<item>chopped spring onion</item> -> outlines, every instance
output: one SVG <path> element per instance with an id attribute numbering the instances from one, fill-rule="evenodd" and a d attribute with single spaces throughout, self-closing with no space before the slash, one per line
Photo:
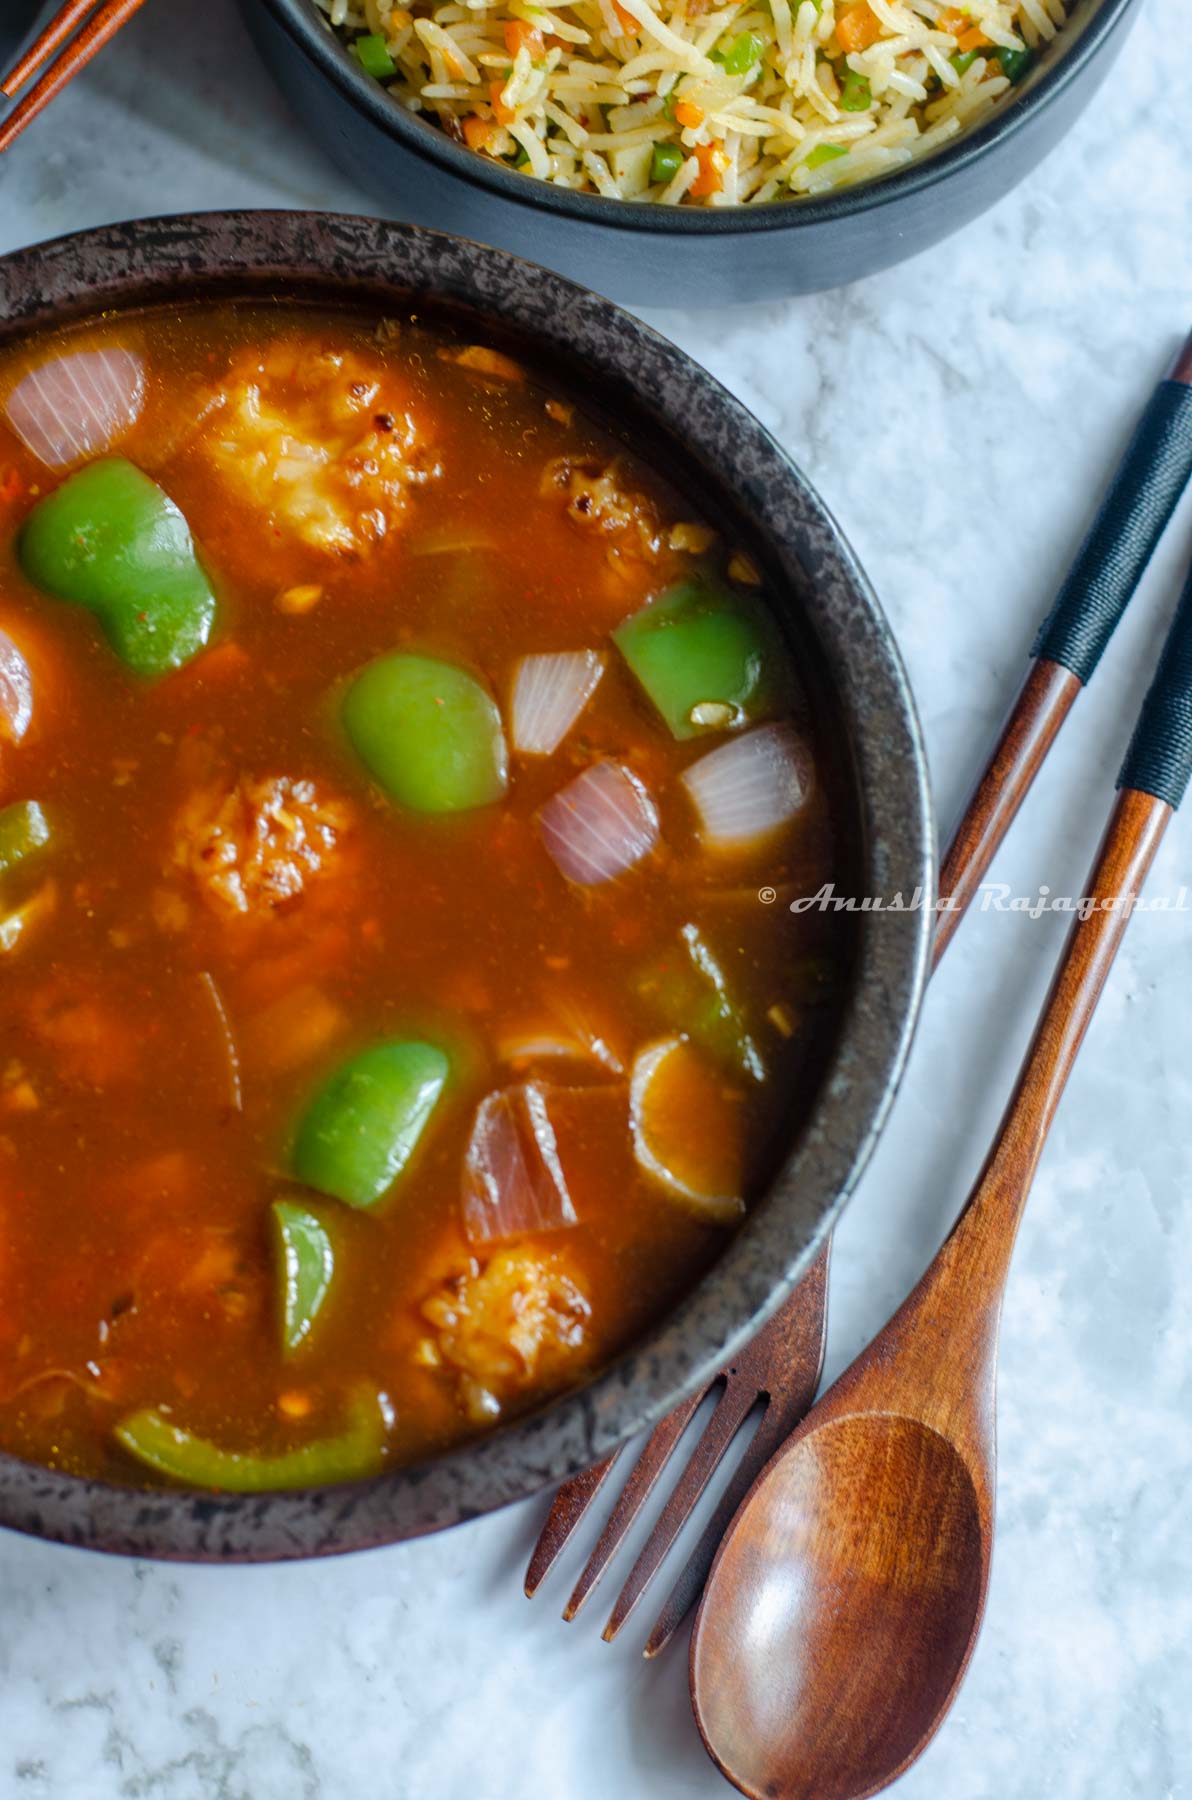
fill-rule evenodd
<path id="1" fill-rule="evenodd" d="M 542 807 L 536 817 L 544 845 L 565 878 L 579 885 L 593 886 L 614 878 L 636 864 L 652 850 L 658 841 L 659 823 L 654 803 L 641 780 L 627 768 L 609 760 L 594 763 Z"/>
<path id="2" fill-rule="evenodd" d="M 847 155 L 847 147 L 825 143 L 816 146 L 804 160 L 804 166 L 809 170 L 818 168 L 827 163 Z"/>
<path id="3" fill-rule="evenodd" d="M 728 75 L 739 76 L 747 74 L 761 58 L 765 47 L 764 42 L 756 33 L 746 31 L 738 34 L 721 50 L 712 51 L 710 60 L 720 64 Z"/>
<path id="4" fill-rule="evenodd" d="M 871 86 L 867 77 L 849 69 L 844 81 L 839 104 L 845 112 L 863 112 L 869 110 L 872 102 Z"/>
<path id="5" fill-rule="evenodd" d="M 520 661 L 515 677 L 512 700 L 512 731 L 515 748 L 527 754 L 550 755 L 559 746 L 592 696 L 604 672 L 604 658 L 599 652 L 589 651 L 528 655 Z"/>
<path id="6" fill-rule="evenodd" d="M 972 50 L 967 52 L 957 53 L 951 56 L 949 60 L 958 74 L 963 76 L 981 53 L 979 50 Z"/>
<path id="7" fill-rule="evenodd" d="M 1036 52 L 1030 48 L 1012 49 L 1002 46 L 995 46 L 992 53 L 1000 64 L 1003 73 L 1014 86 L 1020 83 L 1030 70 L 1036 60 Z"/>
<path id="8" fill-rule="evenodd" d="M 684 772 L 682 780 L 699 813 L 702 839 L 713 849 L 731 851 L 749 847 L 795 816 L 806 802 L 812 778 L 811 762 L 804 744 L 789 724 L 767 725 L 732 740 L 698 760 Z"/>
<path id="9" fill-rule="evenodd" d="M 365 72 L 378 80 L 392 78 L 397 72 L 397 67 L 390 54 L 384 37 L 380 33 L 364 34 L 353 42 L 352 49 Z"/>

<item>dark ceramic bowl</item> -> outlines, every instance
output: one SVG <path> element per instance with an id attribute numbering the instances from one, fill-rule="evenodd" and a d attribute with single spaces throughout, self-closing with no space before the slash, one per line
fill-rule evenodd
<path id="1" fill-rule="evenodd" d="M 424 230 L 363 219 L 312 214 L 248 213 L 159 219 L 93 230 L 0 259 L 0 345 L 34 328 L 96 312 L 219 294 L 341 301 L 382 312 L 407 306 L 456 317 L 572 386 L 755 555 L 802 664 L 821 732 L 832 736 L 839 787 L 837 813 L 853 852 L 851 876 L 865 895 L 933 889 L 933 843 L 925 762 L 906 678 L 874 594 L 828 511 L 778 445 L 738 402 L 674 346 L 600 299 L 507 255 Z M 859 916 L 852 982 L 816 1098 L 772 1186 L 699 1286 L 626 1355 L 585 1387 L 447 1456 L 352 1486 L 252 1497 L 127 1489 L 51 1472 L 0 1454 L 0 1525 L 108 1550 L 193 1559 L 274 1559 L 350 1550 L 423 1533 L 503 1505 L 590 1464 L 707 1380 L 782 1302 L 837 1216 L 873 1146 L 903 1066 L 925 975 L 930 913 L 922 910 Z"/>
<path id="2" fill-rule="evenodd" d="M 368 75 L 326 27 L 312 0 L 241 0 L 248 27 L 304 127 L 389 215 L 465 235 L 538 261 L 627 304 L 697 306 L 820 291 L 867 276 L 930 247 L 980 214 L 1015 186 L 1063 136 L 1106 77 L 1141 0 L 1077 0 L 1071 22 L 1019 88 L 978 127 L 924 159 L 875 182 L 816 199 L 735 208 L 661 207 L 568 192 L 513 172 L 452 142 L 438 127 L 408 112 Z"/>

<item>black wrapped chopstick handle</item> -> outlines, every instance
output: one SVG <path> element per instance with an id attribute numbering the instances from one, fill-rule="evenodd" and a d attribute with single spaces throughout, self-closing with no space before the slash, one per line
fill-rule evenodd
<path id="1" fill-rule="evenodd" d="M 1164 801 L 1174 809 L 1180 805 L 1192 774 L 1192 574 L 1190 570 L 1154 676 L 1147 694 L 1118 779 L 1118 787 L 1134 789 Z"/>
<path id="2" fill-rule="evenodd" d="M 1084 684 L 1089 680 L 1143 574 L 1192 472 L 1192 338 L 1188 339 L 1171 375 L 1156 387 L 1074 564 L 1036 638 L 1032 655 L 1064 665 Z"/>

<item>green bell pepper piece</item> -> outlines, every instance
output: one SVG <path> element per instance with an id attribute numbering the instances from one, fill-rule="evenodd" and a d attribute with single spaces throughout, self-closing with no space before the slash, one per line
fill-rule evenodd
<path id="1" fill-rule="evenodd" d="M 396 801 L 414 810 L 431 813 L 472 809 L 501 799 L 507 785 L 507 751 L 499 712 L 492 697 L 473 676 L 457 666 L 423 656 L 400 653 L 374 660 L 356 679 L 344 699 L 342 717 L 349 739 L 373 775 Z"/>
<path id="2" fill-rule="evenodd" d="M 620 625 L 612 636 L 627 664 L 677 740 L 759 719 L 781 709 L 790 687 L 789 661 L 775 623 L 760 600 L 732 591 L 701 574 L 672 586 Z"/>
<path id="3" fill-rule="evenodd" d="M 397 67 L 389 51 L 384 36 L 378 33 L 370 33 L 357 38 L 351 47 L 365 72 L 379 80 L 387 79 L 397 74 Z"/>
<path id="4" fill-rule="evenodd" d="M 300 1124 L 293 1153 L 293 1172 L 305 1184 L 361 1209 L 379 1201 L 407 1165 L 447 1081 L 449 1061 L 440 1049 L 420 1041 L 398 1041 L 370 1048 L 340 1068 L 313 1099 Z"/>
<path id="5" fill-rule="evenodd" d="M 226 1449 L 181 1427 L 156 1409 L 146 1408 L 123 1418 L 114 1428 L 116 1439 L 133 1456 L 158 1473 L 194 1487 L 239 1492 L 261 1492 L 342 1482 L 363 1478 L 376 1472 L 383 1459 L 386 1419 L 381 1398 L 372 1392 L 354 1395 L 343 1432 L 270 1456 Z"/>
<path id="6" fill-rule="evenodd" d="M 654 1004 L 667 1024 L 682 1032 L 720 1061 L 759 1082 L 766 1080 L 765 1063 L 746 1027 L 743 1011 L 732 995 L 726 975 L 703 935 L 694 924 L 685 924 L 680 931 L 685 953 L 675 959 L 645 969 L 637 981 L 638 992 Z"/>
<path id="7" fill-rule="evenodd" d="M 283 1351 L 290 1355 L 308 1338 L 329 1291 L 334 1271 L 334 1253 L 330 1235 L 320 1219 L 305 1207 L 294 1202 L 277 1201 L 272 1208 L 275 1241 L 281 1275 L 280 1292 L 280 1320 Z"/>
<path id="8" fill-rule="evenodd" d="M 184 665 L 208 643 L 213 627 L 217 602 L 196 556 L 190 530 L 179 508 L 159 486 L 123 457 L 97 460 L 70 477 L 29 513 L 20 536 L 19 557 L 28 579 L 59 599 L 95 612 L 114 650 L 137 675 L 155 678 Z"/>
<path id="9" fill-rule="evenodd" d="M 50 841 L 50 827 L 42 809 L 36 801 L 22 801 L 11 804 L 0 811 L 0 875 L 7 872 Z"/>

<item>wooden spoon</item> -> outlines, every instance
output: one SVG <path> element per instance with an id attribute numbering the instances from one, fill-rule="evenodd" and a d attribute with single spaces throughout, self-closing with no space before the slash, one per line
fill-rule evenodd
<path id="1" fill-rule="evenodd" d="M 942 861 L 932 969 L 937 966 L 1083 685 L 1089 681 L 1192 474 L 1192 332 L 1149 400 L 1112 482 L 1035 642 L 1027 675 Z M 602 1635 L 610 1642 L 621 1630 L 701 1497 L 742 1421 L 758 1402 L 762 1417 L 652 1629 L 643 1654 L 652 1658 L 667 1644 L 698 1598 L 726 1528 L 772 1452 L 804 1416 L 818 1389 L 826 1334 L 830 1235 L 798 1286 L 752 1342 L 712 1379 L 725 1381 L 719 1401 L 625 1581 Z M 601 1579 L 667 1468 L 709 1386 L 688 1396 L 657 1424 L 637 1460 L 563 1611 L 564 1619 L 573 1619 Z M 555 1497 L 526 1571 L 525 1593 L 532 1597 L 591 1507 L 620 1453 L 565 1482 Z"/>
<path id="2" fill-rule="evenodd" d="M 1122 771 L 1118 797 L 1086 892 L 1103 904 L 1075 922 L 998 1137 L 960 1219 L 917 1287 L 873 1343 L 828 1392 L 759 1476 L 729 1530 L 709 1578 L 694 1629 L 689 1676 L 697 1723 L 711 1756 L 742 1793 L 766 1800 L 861 1800 L 883 1789 L 921 1752 L 947 1713 L 977 1640 L 988 1586 L 994 1522 L 996 1357 L 1000 1312 L 1016 1232 L 1049 1127 L 1154 852 L 1192 773 L 1192 582 L 1190 577 Z"/>

